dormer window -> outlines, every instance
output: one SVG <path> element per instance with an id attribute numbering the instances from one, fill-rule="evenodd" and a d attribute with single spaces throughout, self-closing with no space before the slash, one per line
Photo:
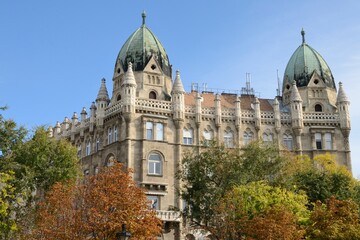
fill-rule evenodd
<path id="1" fill-rule="evenodd" d="M 322 106 L 320 104 L 316 104 L 314 108 L 315 110 L 315 112 L 322 112 Z"/>

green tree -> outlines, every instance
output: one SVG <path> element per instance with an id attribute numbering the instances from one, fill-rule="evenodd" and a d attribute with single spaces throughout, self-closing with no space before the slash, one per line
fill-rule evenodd
<path id="1" fill-rule="evenodd" d="M 240 149 L 228 149 L 223 146 L 219 146 L 215 143 L 204 149 L 199 153 L 195 151 L 186 153 L 183 159 L 181 169 L 176 176 L 182 181 L 182 185 L 179 191 L 182 198 L 186 201 L 188 206 L 185 210 L 186 216 L 191 219 L 191 223 L 200 227 L 207 228 L 211 226 L 215 209 L 218 208 L 220 202 L 227 192 L 231 190 L 234 186 L 246 184 L 253 181 L 267 180 L 271 182 L 280 175 L 280 171 L 286 160 L 279 154 L 279 150 L 272 145 L 264 144 L 257 142 L 253 142 Z"/>
<path id="2" fill-rule="evenodd" d="M 8 171 L 10 172 L 0 172 L 0 239 L 6 239 L 13 232 L 17 230 L 17 226 L 15 220 L 12 215 L 14 209 L 14 205 L 16 205 L 15 189 L 12 183 L 14 176 L 14 172 Z"/>

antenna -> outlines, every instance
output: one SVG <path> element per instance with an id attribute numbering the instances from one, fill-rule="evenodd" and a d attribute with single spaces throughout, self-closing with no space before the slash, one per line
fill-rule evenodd
<path id="1" fill-rule="evenodd" d="M 280 96 L 280 81 L 278 72 L 278 68 L 277 71 L 277 79 L 278 85 L 277 92 L 277 96 Z"/>
<path id="2" fill-rule="evenodd" d="M 251 79 L 251 75 L 250 73 L 246 73 L 246 87 L 243 87 L 241 90 L 241 94 L 244 95 L 254 95 L 254 90 L 255 89 L 251 88 L 250 83 Z"/>

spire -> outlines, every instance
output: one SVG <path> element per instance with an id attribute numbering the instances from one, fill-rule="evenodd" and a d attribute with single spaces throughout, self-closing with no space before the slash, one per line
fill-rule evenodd
<path id="1" fill-rule="evenodd" d="M 296 85 L 296 83 L 294 80 L 293 83 L 291 94 L 290 100 L 293 102 L 294 101 L 302 102 L 302 100 Z"/>
<path id="2" fill-rule="evenodd" d="M 302 38 L 302 44 L 305 44 L 305 32 L 303 28 L 302 28 L 301 32 Z"/>
<path id="3" fill-rule="evenodd" d="M 146 16 L 146 12 L 144 11 L 143 10 L 142 17 L 142 25 L 145 25 Z"/>
<path id="4" fill-rule="evenodd" d="M 337 103 L 345 102 L 349 102 L 349 101 L 345 92 L 343 86 L 342 82 L 339 82 L 339 89 L 337 99 Z"/>
<path id="5" fill-rule="evenodd" d="M 128 68 L 126 74 L 125 73 L 125 78 L 123 84 L 124 85 L 131 85 L 136 86 L 136 83 L 135 78 L 133 73 L 132 64 L 130 61 L 128 64 Z"/>
<path id="6" fill-rule="evenodd" d="M 104 100 L 108 102 L 110 101 L 108 93 L 106 86 L 106 82 L 105 78 L 102 78 L 102 82 L 98 93 L 96 101 L 97 100 Z"/>
<path id="7" fill-rule="evenodd" d="M 172 93 L 185 93 L 183 86 L 182 81 L 180 77 L 180 73 L 178 69 L 176 72 L 176 76 L 174 82 L 172 90 Z"/>

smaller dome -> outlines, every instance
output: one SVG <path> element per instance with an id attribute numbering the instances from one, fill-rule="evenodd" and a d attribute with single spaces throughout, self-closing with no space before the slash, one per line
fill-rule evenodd
<path id="1" fill-rule="evenodd" d="M 305 33 L 302 29 L 301 33 L 302 35 L 302 44 L 295 50 L 288 63 L 284 75 L 283 91 L 285 89 L 286 79 L 291 83 L 295 80 L 297 87 L 303 87 L 308 85 L 310 79 L 314 72 L 316 72 L 328 87 L 336 89 L 336 87 L 332 73 L 328 65 L 321 55 L 314 49 L 305 43 Z"/>

